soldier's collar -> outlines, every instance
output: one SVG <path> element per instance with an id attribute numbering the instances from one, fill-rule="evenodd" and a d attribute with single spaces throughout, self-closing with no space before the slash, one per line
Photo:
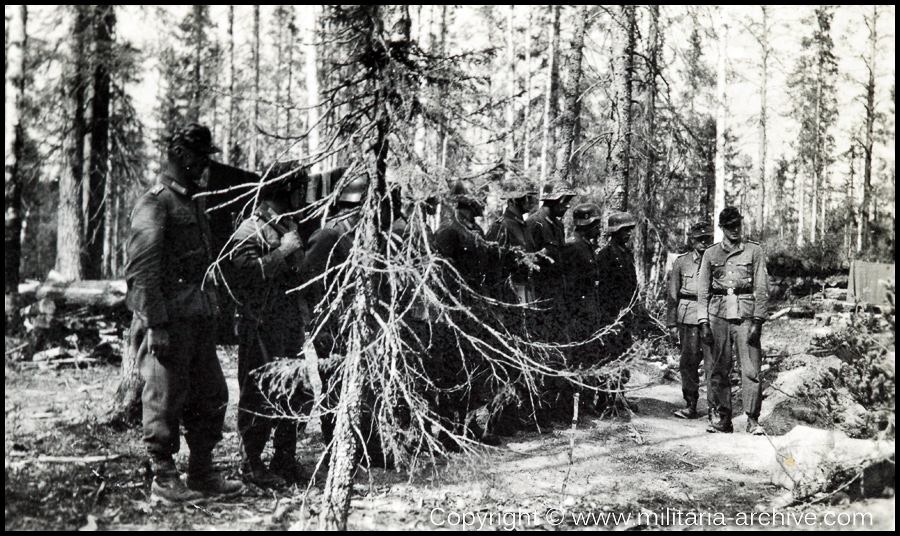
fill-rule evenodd
<path id="1" fill-rule="evenodd" d="M 180 195 L 189 197 L 196 193 L 198 189 L 197 186 L 187 179 L 183 177 L 171 163 L 167 163 L 160 179 L 163 184 Z"/>
<path id="2" fill-rule="evenodd" d="M 508 203 L 505 211 L 505 215 L 517 220 L 524 222 L 523 213 L 514 203 Z"/>

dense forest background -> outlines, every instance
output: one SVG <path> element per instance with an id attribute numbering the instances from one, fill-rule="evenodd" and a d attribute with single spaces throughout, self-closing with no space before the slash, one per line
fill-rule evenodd
<path id="1" fill-rule="evenodd" d="M 415 76 L 398 76 L 396 91 L 404 105 L 395 109 L 387 180 L 404 184 L 409 192 L 439 193 L 461 177 L 483 186 L 493 211 L 500 210 L 492 184 L 506 177 L 574 187 L 581 201 L 598 201 L 606 211 L 628 209 L 640 218 L 635 254 L 640 282 L 651 298 L 661 288 L 667 252 L 682 252 L 689 223 L 716 213 L 727 203 L 744 212 L 747 235 L 765 244 L 772 266 L 827 274 L 847 267 L 850 259 L 889 260 L 894 258 L 894 12 L 892 6 L 394 6 L 380 12 L 389 49 Z M 161 142 L 175 125 L 195 120 L 211 126 L 221 162 L 263 173 L 275 161 L 298 160 L 321 169 L 343 164 L 367 148 L 354 142 L 370 111 L 354 88 L 365 69 L 349 62 L 346 12 L 335 6 L 6 6 L 6 287 L 26 278 L 44 279 L 53 268 L 65 279 L 110 279 L 123 277 L 123 253 L 133 201 L 153 182 L 162 159 Z"/>

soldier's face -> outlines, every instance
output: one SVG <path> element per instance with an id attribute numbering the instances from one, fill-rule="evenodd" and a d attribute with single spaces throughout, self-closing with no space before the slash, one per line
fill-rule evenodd
<path id="1" fill-rule="evenodd" d="M 712 243 L 713 237 L 706 235 L 707 236 L 691 237 L 691 245 L 694 250 L 701 253 L 710 247 Z"/>
<path id="2" fill-rule="evenodd" d="M 734 242 L 741 240 L 742 228 L 741 222 L 737 223 L 719 227 L 722 229 L 724 235 L 729 241 Z"/>
<path id="3" fill-rule="evenodd" d="M 209 156 L 205 153 L 186 148 L 184 148 L 182 154 L 182 165 L 190 178 L 199 183 L 203 176 L 204 172 L 208 167 L 210 162 Z"/>

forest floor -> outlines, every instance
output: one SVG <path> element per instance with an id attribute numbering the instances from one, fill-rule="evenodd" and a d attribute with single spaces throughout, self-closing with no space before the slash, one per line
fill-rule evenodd
<path id="1" fill-rule="evenodd" d="M 382 470 L 360 471 L 349 520 L 350 529 L 610 529 L 661 528 L 675 530 L 719 527 L 765 529 L 894 529 L 894 500 L 893 496 L 831 506 L 804 504 L 788 506 L 784 490 L 770 484 L 765 461 L 773 449 L 770 438 L 744 434 L 745 418 L 735 419 L 735 434 L 707 434 L 705 419 L 682 421 L 671 416 L 683 404 L 679 380 L 663 377 L 653 366 L 633 373 L 632 385 L 647 385 L 627 396 L 636 406 L 636 414 L 605 419 L 583 415 L 573 433 L 568 422 L 541 432 L 520 432 L 474 458 L 453 457 L 414 475 Z M 321 482 L 305 497 L 301 489 L 272 492 L 252 490 L 233 500 L 175 507 L 150 501 L 150 476 L 138 430 L 117 430 L 98 424 L 117 383 L 118 367 L 105 365 L 82 369 L 44 370 L 29 362 L 7 361 L 5 367 L 5 530 L 244 530 L 305 528 L 316 510 Z M 225 435 L 215 454 L 222 471 L 234 478 L 238 475 L 239 457 L 235 418 L 237 392 L 235 351 L 219 349 L 231 393 Z M 793 319 L 771 323 L 763 336 L 766 351 L 803 351 L 816 328 L 813 320 Z M 300 449 L 302 461 L 312 467 L 322 447 L 314 432 L 304 437 Z M 870 523 L 834 527 L 823 524 L 862 512 L 871 514 Z M 186 468 L 187 449 L 183 446 L 176 460 L 180 468 Z M 83 461 L 52 461 L 49 457 L 96 458 Z M 705 395 L 702 391 L 700 411 L 705 415 Z M 95 461 L 102 456 L 119 456 L 107 461 Z"/>

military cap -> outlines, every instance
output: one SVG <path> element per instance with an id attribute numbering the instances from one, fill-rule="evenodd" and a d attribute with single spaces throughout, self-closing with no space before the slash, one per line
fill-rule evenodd
<path id="1" fill-rule="evenodd" d="M 719 215 L 719 226 L 727 227 L 728 226 L 738 224 L 742 221 L 742 217 L 739 211 L 736 207 L 731 206 L 723 208 Z"/>
<path id="2" fill-rule="evenodd" d="M 713 228 L 711 224 L 705 221 L 698 221 L 692 225 L 690 232 L 690 236 L 696 238 L 706 236 L 713 236 L 714 232 Z"/>
<path id="3" fill-rule="evenodd" d="M 549 184 L 544 185 L 544 186 L 541 198 L 544 201 L 560 201 L 566 198 L 574 198 L 577 194 L 573 191 L 565 188 L 561 190 L 554 192 L 553 185 Z"/>
<path id="4" fill-rule="evenodd" d="M 458 206 L 466 206 L 474 208 L 482 209 L 484 205 L 478 198 L 470 193 L 469 190 L 464 183 L 458 181 L 453 184 L 450 191 L 449 197 L 456 202 Z"/>
<path id="5" fill-rule="evenodd" d="M 607 234 L 611 234 L 623 228 L 631 228 L 635 227 L 637 223 L 634 217 L 629 212 L 613 212 L 608 218 Z"/>
<path id="6" fill-rule="evenodd" d="M 591 225 L 600 220 L 601 220 L 601 212 L 600 207 L 592 203 L 584 203 L 577 206 L 573 209 L 573 222 L 576 227 L 582 227 Z"/>
<path id="7" fill-rule="evenodd" d="M 212 154 L 220 152 L 220 149 L 213 144 L 211 133 L 208 127 L 195 123 L 190 123 L 178 129 L 169 139 L 169 148 L 182 147 L 204 154 Z"/>
<path id="8" fill-rule="evenodd" d="M 353 203 L 360 203 L 367 193 L 368 188 L 369 178 L 367 174 L 363 174 L 356 177 L 344 186 L 339 196 L 338 200 L 342 202 Z"/>
<path id="9" fill-rule="evenodd" d="M 509 179 L 501 182 L 500 187 L 502 193 L 501 196 L 506 199 L 517 199 L 531 195 L 536 197 L 538 194 L 538 190 L 528 183 L 523 183 Z"/>

